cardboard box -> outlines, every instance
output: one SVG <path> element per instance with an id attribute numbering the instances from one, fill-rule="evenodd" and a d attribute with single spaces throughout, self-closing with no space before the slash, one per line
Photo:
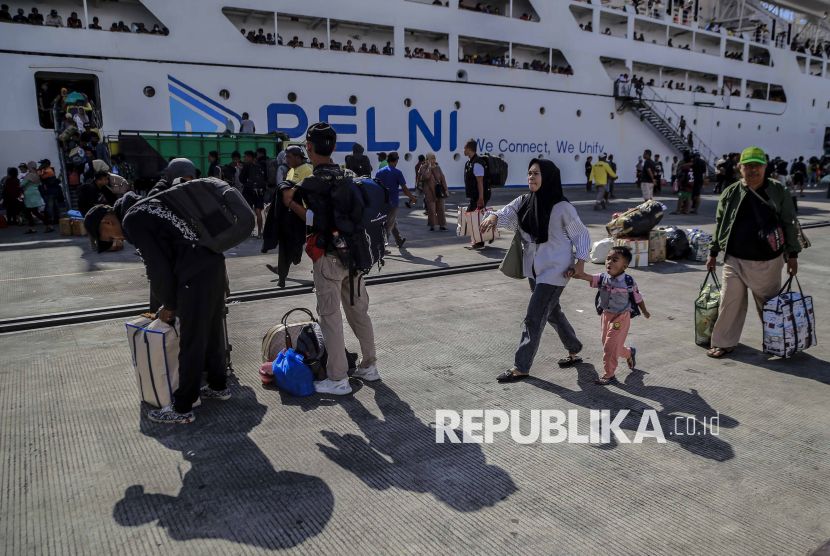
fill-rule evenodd
<path id="1" fill-rule="evenodd" d="M 649 243 L 647 239 L 623 238 L 618 238 L 614 240 L 614 245 L 627 247 L 631 250 L 632 254 L 647 254 L 649 249 Z"/>
<path id="2" fill-rule="evenodd" d="M 662 262 L 666 260 L 666 254 L 667 238 L 665 228 L 660 228 L 658 229 L 654 229 L 649 232 L 649 263 Z"/>
<path id="3" fill-rule="evenodd" d="M 73 235 L 72 228 L 71 219 L 67 218 L 62 218 L 59 220 L 60 232 L 61 236 L 69 236 Z"/>
<path id="4" fill-rule="evenodd" d="M 647 267 L 649 263 L 649 257 L 648 253 L 639 253 L 635 254 L 632 254 L 632 260 L 629 267 Z"/>
<path id="5" fill-rule="evenodd" d="M 78 236 L 86 236 L 87 234 L 82 220 L 72 220 L 71 222 L 73 235 Z"/>

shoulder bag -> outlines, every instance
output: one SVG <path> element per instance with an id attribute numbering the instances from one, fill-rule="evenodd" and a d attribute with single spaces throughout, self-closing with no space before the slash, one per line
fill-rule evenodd
<path id="1" fill-rule="evenodd" d="M 524 279 L 523 268 L 523 243 L 521 234 L 518 230 L 514 235 L 511 245 L 508 251 L 498 269 L 508 277 L 516 279 Z"/>

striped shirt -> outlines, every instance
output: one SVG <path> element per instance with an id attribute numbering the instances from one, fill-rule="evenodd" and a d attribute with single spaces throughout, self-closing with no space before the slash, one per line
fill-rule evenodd
<path id="1" fill-rule="evenodd" d="M 518 198 L 498 211 L 489 214 L 497 214 L 499 227 L 520 232 L 523 240 L 524 256 L 523 262 L 524 274 L 529 277 L 535 277 L 536 282 L 560 286 L 565 286 L 569 281 L 563 275 L 574 262 L 574 250 L 577 259 L 588 261 L 590 246 L 590 233 L 579 218 L 573 205 L 564 201 L 554 205 L 550 218 L 547 242 L 540 244 L 531 243 L 529 234 L 520 230 L 518 208 L 524 196 Z"/>

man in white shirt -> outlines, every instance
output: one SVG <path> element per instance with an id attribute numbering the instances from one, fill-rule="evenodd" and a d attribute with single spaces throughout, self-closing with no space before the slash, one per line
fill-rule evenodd
<path id="1" fill-rule="evenodd" d="M 249 115 L 246 111 L 242 115 L 242 119 L 240 123 L 240 133 L 245 133 L 252 134 L 256 133 L 255 126 L 254 122 L 249 119 Z"/>

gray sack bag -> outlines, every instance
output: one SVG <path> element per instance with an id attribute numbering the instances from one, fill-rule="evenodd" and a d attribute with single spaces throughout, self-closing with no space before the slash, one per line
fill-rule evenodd
<path id="1" fill-rule="evenodd" d="M 500 265 L 499 270 L 507 276 L 516 279 L 524 279 L 523 268 L 523 241 L 520 232 L 515 232 L 511 245 L 505 257 Z"/>
<path id="2" fill-rule="evenodd" d="M 255 215 L 239 190 L 216 178 L 208 177 L 179 184 L 140 202 L 146 202 L 155 199 L 160 200 L 178 215 L 194 227 L 199 237 L 198 244 L 220 254 L 239 245 L 250 237 L 256 223 Z"/>

